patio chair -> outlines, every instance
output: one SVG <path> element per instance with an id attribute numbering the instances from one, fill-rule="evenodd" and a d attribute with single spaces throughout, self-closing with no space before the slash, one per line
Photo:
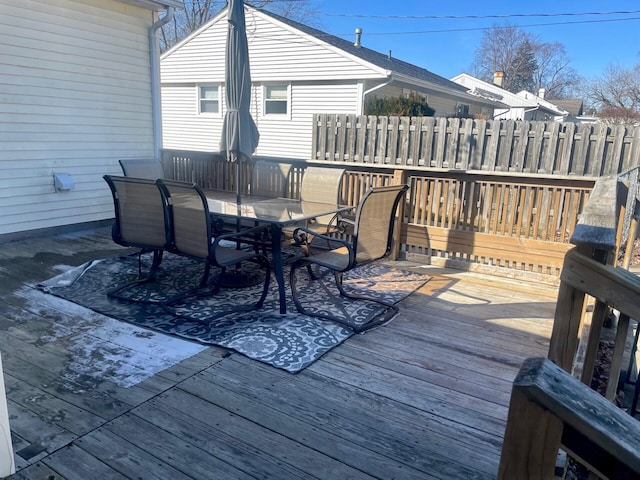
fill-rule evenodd
<path id="1" fill-rule="evenodd" d="M 257 161 L 253 167 L 251 176 L 250 191 L 251 195 L 256 195 L 276 197 L 287 197 L 288 176 L 293 165 L 285 163 L 280 163 L 264 161 Z"/>
<path id="2" fill-rule="evenodd" d="M 144 178 L 154 180 L 161 178 L 165 178 L 165 173 L 161 162 L 153 158 L 149 159 L 120 159 L 119 162 L 125 176 L 129 177 Z"/>
<path id="3" fill-rule="evenodd" d="M 294 231 L 294 238 L 302 245 L 308 244 L 315 238 L 320 238 L 335 247 L 328 250 L 300 258 L 291 263 L 290 278 L 292 298 L 299 313 L 334 321 L 344 325 L 359 333 L 381 324 L 393 317 L 399 310 L 395 305 L 373 298 L 346 292 L 343 283 L 343 274 L 359 266 L 381 259 L 390 253 L 393 239 L 393 229 L 397 207 L 408 189 L 407 185 L 372 187 L 364 195 L 358 205 L 353 226 L 352 240 L 348 241 L 318 234 L 312 229 L 300 227 Z M 313 265 L 326 269 L 333 274 L 340 295 L 348 298 L 372 301 L 386 307 L 382 312 L 363 325 L 356 325 L 324 311 L 312 311 L 303 307 L 297 289 L 296 271 L 305 266 L 312 282 L 319 277 L 312 272 Z"/>
<path id="4" fill-rule="evenodd" d="M 161 262 L 163 253 L 167 245 L 163 198 L 158 188 L 153 180 L 118 176 L 104 175 L 104 179 L 111 190 L 114 203 L 115 218 L 112 229 L 112 239 L 121 246 L 141 248 L 138 254 L 138 279 L 112 289 L 108 292 L 108 296 L 125 300 L 131 300 L 120 293 L 132 287 L 155 281 L 157 270 Z M 154 253 L 152 263 L 146 276 L 142 272 L 142 254 L 150 252 Z"/>
<path id="5" fill-rule="evenodd" d="M 305 170 L 302 180 L 300 190 L 300 200 L 323 203 L 334 203 L 338 204 L 340 201 L 340 189 L 342 180 L 345 170 L 340 168 L 309 166 Z M 339 215 L 327 215 L 317 217 L 307 222 L 304 226 L 320 234 L 329 235 L 334 227 L 335 229 L 339 224 Z M 295 243 L 293 233 L 296 227 L 292 227 L 283 229 L 283 238 L 285 243 Z M 310 254 L 310 251 L 303 246 L 306 255 Z"/>
<path id="6" fill-rule="evenodd" d="M 165 302 L 165 307 L 170 307 L 177 302 L 197 293 L 209 285 L 211 266 L 221 268 L 221 275 L 211 278 L 213 284 L 210 293 L 216 294 L 221 287 L 219 279 L 226 271 L 227 267 L 234 266 L 247 261 L 256 263 L 265 269 L 265 277 L 261 294 L 256 303 L 250 307 L 239 307 L 233 311 L 245 311 L 262 307 L 269 287 L 271 272 L 269 260 L 266 256 L 255 251 L 235 248 L 228 240 L 235 241 L 239 235 L 246 237 L 258 236 L 267 232 L 266 227 L 261 226 L 245 229 L 240 232 L 227 233 L 212 237 L 211 221 L 206 196 L 198 184 L 158 179 L 156 182 L 164 198 L 170 227 L 168 236 L 169 250 L 173 253 L 202 261 L 205 265 L 203 274 L 197 286 L 191 290 L 181 293 Z"/>
<path id="7" fill-rule="evenodd" d="M 345 169 L 337 168 L 310 166 L 305 170 L 301 185 L 300 198 L 304 201 L 308 201 L 324 203 L 340 203 L 340 188 Z M 327 233 L 327 228 L 335 220 L 334 215 L 328 215 L 326 216 L 317 217 L 306 226 L 319 232 L 323 230 Z"/>

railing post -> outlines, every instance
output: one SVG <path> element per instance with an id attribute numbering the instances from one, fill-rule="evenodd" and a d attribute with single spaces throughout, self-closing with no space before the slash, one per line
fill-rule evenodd
<path id="1" fill-rule="evenodd" d="M 394 241 L 392 247 L 389 258 L 394 260 L 398 259 L 401 246 L 403 243 L 403 238 L 401 238 L 402 226 L 405 220 L 405 213 L 404 215 L 406 200 L 399 203 L 395 224 L 394 222 L 393 237 Z M 402 185 L 408 183 L 408 173 L 404 170 L 394 170 L 394 176 L 392 181 L 393 185 Z"/>
<path id="2" fill-rule="evenodd" d="M 547 410 L 529 399 L 515 383 L 511 395 L 507 425 L 505 432 L 498 475 L 498 480 L 512 480 L 516 479 L 539 480 L 548 480 L 553 478 L 558 451 L 560 447 L 562 431 L 562 422 Z"/>

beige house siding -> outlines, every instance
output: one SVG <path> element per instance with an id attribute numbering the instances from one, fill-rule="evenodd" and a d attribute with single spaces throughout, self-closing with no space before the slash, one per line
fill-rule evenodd
<path id="1" fill-rule="evenodd" d="M 4 0 L 0 5 L 0 128 L 0 203 L 3 213 L 0 217 L 0 235 L 10 233 L 105 219 L 113 216 L 112 200 L 101 175 L 120 172 L 117 162 L 119 158 L 153 156 L 153 140 L 148 29 L 154 19 L 152 11 L 111 0 L 30 0 Z M 54 192 L 53 174 L 57 172 L 70 173 L 75 182 L 75 188 L 67 192 Z"/>

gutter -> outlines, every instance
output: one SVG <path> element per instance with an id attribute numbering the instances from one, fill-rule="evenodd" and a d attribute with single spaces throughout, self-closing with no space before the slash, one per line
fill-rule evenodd
<path id="1" fill-rule="evenodd" d="M 159 62 L 160 52 L 159 41 L 157 33 L 159 29 L 173 19 L 175 10 L 173 6 L 168 6 L 166 10 L 166 15 L 150 26 L 149 31 L 150 57 L 151 83 L 152 107 L 152 117 L 154 152 L 154 158 L 161 160 L 161 152 L 163 144 L 162 139 L 162 122 L 161 99 L 160 72 L 160 60 Z"/>

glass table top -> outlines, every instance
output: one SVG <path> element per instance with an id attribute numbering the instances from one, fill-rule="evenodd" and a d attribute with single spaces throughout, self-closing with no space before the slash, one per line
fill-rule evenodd
<path id="1" fill-rule="evenodd" d="M 236 194 L 232 192 L 209 190 L 204 191 L 207 198 L 210 214 L 262 221 L 284 225 L 297 223 L 317 217 L 349 210 L 353 207 L 342 205 L 304 201 L 287 198 L 276 198 L 246 195 L 242 195 L 238 204 Z"/>

